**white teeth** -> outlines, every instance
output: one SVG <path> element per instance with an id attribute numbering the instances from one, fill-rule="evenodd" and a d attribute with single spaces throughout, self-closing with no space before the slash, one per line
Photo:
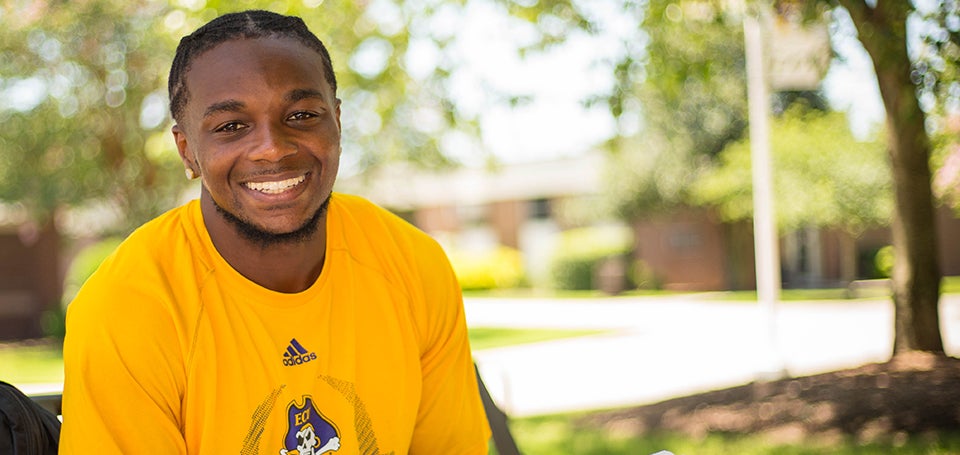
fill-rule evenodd
<path id="1" fill-rule="evenodd" d="M 305 180 L 305 175 L 281 181 L 265 182 L 250 182 L 244 183 L 248 188 L 268 194 L 276 194 L 281 193 L 301 183 Z"/>

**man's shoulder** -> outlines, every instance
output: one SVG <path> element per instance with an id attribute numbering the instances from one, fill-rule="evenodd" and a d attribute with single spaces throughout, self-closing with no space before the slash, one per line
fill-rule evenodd
<path id="1" fill-rule="evenodd" d="M 184 242 L 189 241 L 195 228 L 193 217 L 193 211 L 198 210 L 197 201 L 192 201 L 184 205 L 172 209 L 143 224 L 131 233 L 120 246 L 118 250 L 136 251 L 141 250 L 164 251 L 169 250 L 173 242 Z"/>
<path id="2" fill-rule="evenodd" d="M 345 223 L 357 224 L 367 229 L 381 227 L 386 230 L 392 231 L 398 234 L 402 233 L 415 236 L 426 235 L 413 225 L 394 213 L 360 196 L 338 193 L 334 193 L 333 204 L 338 208 L 338 214 Z"/>
<path id="3" fill-rule="evenodd" d="M 333 193 L 331 198 L 332 204 L 344 211 L 355 216 L 382 216 L 390 213 L 388 210 L 361 196 L 343 193 Z"/>
<path id="4" fill-rule="evenodd" d="M 102 311 L 115 311 L 124 305 L 116 306 L 117 300 L 138 301 L 141 306 L 152 299 L 167 300 L 171 289 L 171 283 L 181 281 L 193 274 L 191 243 L 186 232 L 189 224 L 185 219 L 190 218 L 191 203 L 169 211 L 137 228 L 106 258 L 84 284 L 71 306 L 78 302 L 84 302 L 81 306 L 98 308 Z"/>
<path id="5" fill-rule="evenodd" d="M 192 216 L 191 210 L 195 210 L 194 202 L 172 209 L 148 222 L 133 231 L 101 265 L 98 271 L 100 275 L 109 275 L 113 281 L 128 275 L 144 277 L 157 272 L 166 267 L 166 263 L 172 261 L 182 261 L 182 253 L 190 251 L 191 237 L 196 234 L 191 234 Z"/>
<path id="6" fill-rule="evenodd" d="M 336 193 L 331 206 L 335 208 L 339 234 L 347 248 L 352 250 L 366 244 L 376 256 L 398 254 L 402 256 L 421 255 L 433 256 L 441 250 L 436 240 L 406 220 L 384 208 L 370 201 L 358 196 Z"/>

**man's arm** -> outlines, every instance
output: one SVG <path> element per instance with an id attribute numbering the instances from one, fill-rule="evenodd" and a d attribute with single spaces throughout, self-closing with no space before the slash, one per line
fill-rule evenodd
<path id="1" fill-rule="evenodd" d="M 425 334 L 428 338 L 426 348 L 421 357 L 421 366 L 423 377 L 421 402 L 410 451 L 413 455 L 438 453 L 453 454 L 487 454 L 490 432 L 481 402 L 468 340 L 461 293 L 458 282 L 443 252 L 437 246 L 437 257 L 433 263 L 421 269 L 425 283 L 424 294 L 426 301 L 426 319 L 429 323 Z"/>
<path id="2" fill-rule="evenodd" d="M 171 315 L 157 299 L 120 284 L 106 290 L 95 282 L 87 284 L 68 309 L 66 338 L 64 347 L 65 381 L 63 399 L 63 422 L 60 444 L 61 453 L 183 454 L 186 450 L 180 427 L 180 404 L 184 381 L 184 369 L 179 338 Z"/>

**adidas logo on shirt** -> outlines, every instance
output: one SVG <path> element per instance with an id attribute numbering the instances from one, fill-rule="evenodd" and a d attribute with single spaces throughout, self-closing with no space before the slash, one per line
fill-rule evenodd
<path id="1" fill-rule="evenodd" d="M 283 364 L 286 366 L 296 366 L 316 359 L 317 357 L 315 352 L 310 352 L 305 348 L 294 338 L 292 338 L 283 355 Z"/>

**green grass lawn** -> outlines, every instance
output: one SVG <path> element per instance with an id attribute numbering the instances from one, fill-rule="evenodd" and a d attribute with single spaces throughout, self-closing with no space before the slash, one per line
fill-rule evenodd
<path id="1" fill-rule="evenodd" d="M 54 343 L 40 343 L 38 344 L 14 344 L 0 345 L 0 379 L 6 382 L 18 384 L 31 383 L 63 382 L 63 361 L 60 346 Z"/>
<path id="2" fill-rule="evenodd" d="M 829 441 L 809 441 L 797 443 L 778 443 L 760 436 L 750 436 L 727 434 L 709 434 L 702 437 L 693 437 L 677 434 L 654 434 L 639 436 L 630 434 L 626 431 L 606 430 L 578 425 L 580 414 L 537 417 L 511 420 L 511 430 L 522 454 L 528 455 L 576 454 L 581 455 L 647 455 L 663 450 L 668 450 L 677 455 L 763 455 L 767 454 L 790 455 L 807 455 L 902 454 L 946 455 L 960 453 L 960 434 L 931 434 L 890 437 L 887 442 L 860 443 L 852 438 Z M 496 450 L 491 447 L 490 454 L 496 454 Z"/>
<path id="3" fill-rule="evenodd" d="M 960 276 L 952 276 L 950 277 L 944 277 L 941 283 L 941 293 L 948 294 L 960 293 Z"/>
<path id="4" fill-rule="evenodd" d="M 474 351 L 484 349 L 553 340 L 557 339 L 605 333 L 603 330 L 575 330 L 553 329 L 528 329 L 494 328 L 477 327 L 469 329 L 469 336 L 471 347 Z"/>
<path id="5" fill-rule="evenodd" d="M 780 300 L 785 302 L 794 301 L 833 300 L 843 300 L 850 299 L 846 288 L 826 288 L 822 289 L 783 289 L 780 296 Z M 758 298 L 756 291 L 728 291 L 716 293 L 711 299 L 731 301 L 754 301 Z M 941 294 L 953 294 L 960 293 L 960 276 L 943 277 L 941 284 Z M 880 289 L 864 290 L 865 298 L 883 298 L 886 294 Z"/>
<path id="6" fill-rule="evenodd" d="M 845 289 L 783 289 L 780 294 L 779 301 L 800 301 L 823 300 L 845 300 L 849 298 Z M 757 291 L 750 291 L 726 291 L 716 293 L 709 298 L 716 300 L 733 301 L 757 301 Z"/>

